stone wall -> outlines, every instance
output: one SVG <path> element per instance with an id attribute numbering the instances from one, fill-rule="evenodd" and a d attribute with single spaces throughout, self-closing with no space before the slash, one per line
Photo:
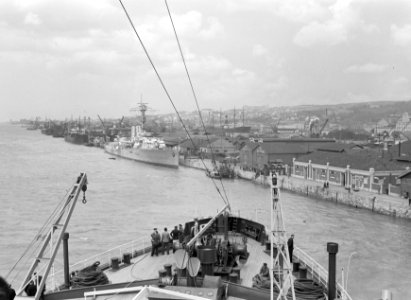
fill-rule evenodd
<path id="1" fill-rule="evenodd" d="M 348 190 L 339 186 L 331 185 L 327 188 L 323 187 L 322 183 L 294 177 L 280 176 L 278 181 L 281 189 L 294 193 L 314 198 L 348 205 L 354 207 L 368 209 L 375 212 L 396 217 L 407 218 L 411 219 L 411 207 L 408 200 L 398 196 L 393 196 L 362 190 L 358 191 Z M 264 175 L 256 176 L 255 172 L 242 170 L 238 165 L 235 169 L 235 174 L 240 178 L 252 181 L 258 184 L 269 185 L 269 177 Z M 187 159 L 185 160 L 180 160 L 180 164 L 189 167 L 200 169 L 205 169 L 200 159 Z M 205 160 L 207 167 L 212 168 L 211 160 Z"/>
<path id="2" fill-rule="evenodd" d="M 315 198 L 344 204 L 359 208 L 364 208 L 382 214 L 411 219 L 411 207 L 408 200 L 400 197 L 392 196 L 365 191 L 354 191 L 330 185 L 329 188 L 325 188 L 319 183 L 298 178 L 283 176 L 279 176 L 279 184 L 281 189 Z"/>

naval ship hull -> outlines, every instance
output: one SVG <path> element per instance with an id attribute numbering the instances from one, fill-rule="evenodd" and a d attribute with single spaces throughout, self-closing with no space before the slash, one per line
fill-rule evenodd
<path id="1" fill-rule="evenodd" d="M 169 167 L 174 168 L 178 168 L 179 164 L 178 155 L 178 151 L 171 148 L 159 149 L 151 149 L 131 148 L 127 148 L 121 146 L 116 142 L 106 144 L 104 148 L 107 153 L 123 158 L 129 159 L 140 162 L 156 165 Z"/>

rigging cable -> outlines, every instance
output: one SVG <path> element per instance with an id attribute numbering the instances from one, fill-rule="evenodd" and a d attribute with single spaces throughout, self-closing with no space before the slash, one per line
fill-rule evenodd
<path id="1" fill-rule="evenodd" d="M 126 9 L 122 1 L 123 0 L 118 0 L 121 5 L 126 16 L 142 47 L 160 83 L 166 95 L 173 107 L 186 133 L 193 145 L 194 145 L 194 142 L 175 105 L 167 89 L 150 56 L 142 40 L 135 27 L 133 22 Z M 228 204 L 228 199 L 226 199 L 227 195 L 224 196 L 219 189 L 213 179 L 213 183 L 216 188 L 218 193 L 226 204 Z M 202 161 L 206 169 L 207 171 L 208 169 L 203 160 Z"/>
<path id="2" fill-rule="evenodd" d="M 214 152 L 207 132 L 198 102 L 197 96 L 194 89 L 192 82 L 191 77 L 188 70 L 185 59 L 178 36 L 173 20 L 171 14 L 167 1 L 168 0 L 164 0 L 167 10 L 173 29 L 180 53 L 188 79 L 191 89 L 197 108 L 197 109 L 202 126 L 205 132 L 208 144 L 210 147 L 211 152 L 212 156 L 212 160 L 214 163 Z M 220 177 L 220 183 L 223 189 L 223 192 L 227 200 L 227 204 L 229 204 L 229 202 L 222 179 Z M 203 165 L 207 168 L 202 158 L 201 158 Z M 194 143 L 193 146 L 195 146 Z"/>

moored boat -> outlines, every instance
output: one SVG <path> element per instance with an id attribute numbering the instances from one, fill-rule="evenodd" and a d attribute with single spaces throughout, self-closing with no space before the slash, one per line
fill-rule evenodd
<path id="1" fill-rule="evenodd" d="M 222 178 L 221 174 L 216 170 L 208 170 L 207 168 L 206 173 L 206 175 L 211 178 L 220 179 Z"/>
<path id="2" fill-rule="evenodd" d="M 88 144 L 89 140 L 88 134 L 84 132 L 71 131 L 67 133 L 64 136 L 65 141 L 71 143 L 75 144 L 84 145 Z"/>
<path id="3" fill-rule="evenodd" d="M 120 157 L 150 164 L 175 168 L 179 167 L 178 146 L 174 143 L 169 143 L 158 137 L 153 137 L 150 133 L 143 131 L 140 126 L 132 126 L 130 138 L 118 138 L 117 141 L 106 143 L 104 148 L 107 153 Z"/>
<path id="4" fill-rule="evenodd" d="M 179 164 L 178 157 L 178 151 L 176 147 L 165 145 L 158 140 L 146 139 L 142 139 L 138 141 L 132 141 L 122 140 L 105 144 L 104 148 L 107 153 L 123 158 L 130 159 L 135 161 L 174 168 L 178 168 Z"/>

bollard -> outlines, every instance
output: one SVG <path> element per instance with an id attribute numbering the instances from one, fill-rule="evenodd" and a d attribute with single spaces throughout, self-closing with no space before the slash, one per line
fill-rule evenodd
<path id="1" fill-rule="evenodd" d="M 119 269 L 120 259 L 118 257 L 115 257 L 111 258 L 111 266 L 112 270 L 117 270 Z"/>
<path id="2" fill-rule="evenodd" d="M 124 253 L 123 256 L 123 263 L 126 264 L 130 264 L 131 262 L 131 253 Z"/>
<path id="3" fill-rule="evenodd" d="M 300 267 L 300 263 L 299 260 L 295 259 L 293 262 L 293 272 L 298 272 Z"/>
<path id="4" fill-rule="evenodd" d="M 307 267 L 303 266 L 300 266 L 299 269 L 299 278 L 302 279 L 306 279 L 307 277 Z M 332 299 L 334 298 L 329 298 Z"/>

